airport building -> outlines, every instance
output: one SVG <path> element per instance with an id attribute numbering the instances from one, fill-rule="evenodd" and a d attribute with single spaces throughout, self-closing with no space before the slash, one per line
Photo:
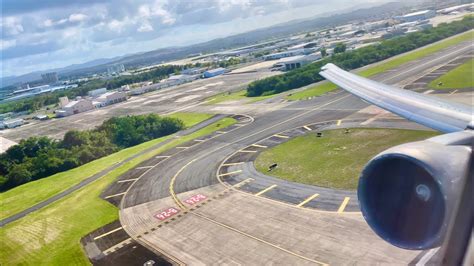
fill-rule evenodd
<path id="1" fill-rule="evenodd" d="M 99 107 L 101 107 L 117 103 L 122 102 L 127 100 L 127 94 L 124 92 L 115 91 L 111 92 L 108 92 L 103 94 L 96 98 L 94 102 L 101 103 L 97 105 L 94 106 Z"/>
<path id="2" fill-rule="evenodd" d="M 203 74 L 205 78 L 208 78 L 220 75 L 225 73 L 228 70 L 225 68 L 217 68 L 215 69 L 209 70 L 204 72 L 204 74 Z"/>
<path id="3" fill-rule="evenodd" d="M 11 128 L 19 127 L 20 126 L 24 124 L 24 120 L 22 119 L 13 119 L 9 120 L 5 120 L 0 122 L 0 129 Z"/>
<path id="4" fill-rule="evenodd" d="M 60 106 L 64 106 L 63 107 L 55 112 L 57 117 L 64 117 L 84 112 L 91 110 L 93 110 L 95 107 L 90 100 L 84 99 L 79 99 L 74 101 L 70 101 L 65 97 L 61 97 L 60 100 Z"/>
<path id="5" fill-rule="evenodd" d="M 189 75 L 182 74 L 178 75 L 173 75 L 171 76 L 163 82 L 168 84 L 169 86 L 173 86 L 183 84 L 197 79 L 200 77 L 197 75 Z"/>
<path id="6" fill-rule="evenodd" d="M 191 68 L 185 69 L 181 71 L 181 74 L 188 75 L 198 75 L 204 72 L 205 70 L 205 68 L 194 67 L 196 68 Z"/>
<path id="7" fill-rule="evenodd" d="M 273 66 L 275 66 L 279 68 L 279 70 L 283 70 L 287 71 L 302 67 L 303 66 L 310 63 L 315 61 L 321 59 L 322 57 L 320 52 L 319 52 L 308 55 L 303 55 L 291 57 L 286 58 L 279 60 L 280 61 Z"/>
<path id="8" fill-rule="evenodd" d="M 424 11 L 420 11 L 407 14 L 400 16 L 395 17 L 395 19 L 396 19 L 403 22 L 411 22 L 421 20 L 426 20 L 432 18 L 436 16 L 436 12 L 433 10 L 422 10 Z"/>
<path id="9" fill-rule="evenodd" d="M 300 49 L 288 50 L 283 52 L 275 53 L 264 56 L 264 59 L 267 60 L 274 60 L 283 58 L 287 57 L 291 57 L 293 56 L 310 54 L 312 51 L 311 49 L 303 48 L 304 49 Z"/>

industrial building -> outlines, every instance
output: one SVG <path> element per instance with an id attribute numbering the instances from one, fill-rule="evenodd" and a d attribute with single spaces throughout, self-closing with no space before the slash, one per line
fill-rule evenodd
<path id="1" fill-rule="evenodd" d="M 113 104 L 120 102 L 126 101 L 127 99 L 127 94 L 124 92 L 112 91 L 114 92 L 109 92 L 105 93 L 94 99 L 94 103 L 95 102 L 101 103 L 100 106 L 101 107 Z"/>
<path id="2" fill-rule="evenodd" d="M 440 10 L 438 10 L 438 13 L 445 14 L 449 14 L 456 11 L 468 10 L 473 8 L 474 7 L 474 3 L 469 3 L 467 4 L 459 5 L 447 8 Z"/>
<path id="3" fill-rule="evenodd" d="M 220 75 L 225 73 L 228 70 L 225 68 L 215 68 L 217 69 L 208 70 L 203 73 L 204 77 L 207 78 L 208 78 Z"/>
<path id="4" fill-rule="evenodd" d="M 190 82 L 199 78 L 199 76 L 197 75 L 189 75 L 182 74 L 178 75 L 173 75 L 171 76 L 167 79 L 162 82 L 169 84 L 167 85 L 169 86 L 174 86 Z"/>
<path id="5" fill-rule="evenodd" d="M 267 60 L 274 60 L 283 58 L 288 57 L 300 55 L 305 55 L 310 54 L 313 50 L 305 48 L 301 49 L 288 50 L 283 52 L 275 53 L 264 56 L 264 59 Z"/>
<path id="6" fill-rule="evenodd" d="M 411 22 L 421 20 L 426 20 L 432 18 L 436 16 L 436 12 L 433 10 L 422 10 L 424 11 L 420 11 L 407 14 L 400 16 L 396 16 L 395 19 L 404 22 Z"/>
<path id="7" fill-rule="evenodd" d="M 185 69 L 181 71 L 181 74 L 188 75 L 198 75 L 204 72 L 205 70 L 205 68 L 194 67 L 196 68 L 191 68 Z"/>
<path id="8" fill-rule="evenodd" d="M 0 129 L 11 128 L 19 127 L 20 126 L 24 124 L 24 120 L 22 119 L 13 119 L 9 120 L 5 120 L 0 122 Z"/>
<path id="9" fill-rule="evenodd" d="M 41 74 L 42 81 L 46 84 L 53 84 L 58 82 L 58 76 L 56 72 L 49 72 L 51 73 L 47 73 Z"/>
<path id="10" fill-rule="evenodd" d="M 91 110 L 93 110 L 95 107 L 90 100 L 86 99 L 79 99 L 74 101 L 70 101 L 65 97 L 61 97 L 60 99 L 60 103 L 61 109 L 55 111 L 57 117 L 64 117 L 84 112 Z"/>
<path id="11" fill-rule="evenodd" d="M 282 59 L 276 64 L 275 65 L 280 69 L 278 70 L 283 70 L 287 71 L 302 67 L 303 66 L 310 63 L 320 59 L 322 58 L 322 56 L 320 52 L 319 52 L 308 55 L 303 55 L 286 58 Z"/>

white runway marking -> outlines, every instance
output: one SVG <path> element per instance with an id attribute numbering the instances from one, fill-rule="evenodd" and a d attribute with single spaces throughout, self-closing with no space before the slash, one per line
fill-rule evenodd
<path id="1" fill-rule="evenodd" d="M 122 227 L 119 227 L 115 229 L 103 234 L 93 238 L 95 239 L 93 240 L 96 240 L 111 234 L 122 229 Z"/>

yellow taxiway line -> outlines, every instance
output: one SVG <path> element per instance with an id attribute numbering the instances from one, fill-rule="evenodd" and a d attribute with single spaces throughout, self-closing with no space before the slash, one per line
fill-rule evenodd
<path id="1" fill-rule="evenodd" d="M 229 172 L 222 174 L 219 175 L 220 177 L 225 176 L 236 174 L 240 173 L 243 171 L 241 170 L 235 170 L 237 171 Z"/>
<path id="2" fill-rule="evenodd" d="M 250 146 L 261 148 L 268 148 L 268 146 L 261 145 L 257 144 L 253 144 Z"/>
<path id="3" fill-rule="evenodd" d="M 301 207 L 310 201 L 319 196 L 319 194 L 315 193 L 317 194 L 312 195 L 297 205 L 297 207 Z"/>
<path id="4" fill-rule="evenodd" d="M 346 207 L 350 199 L 350 197 L 345 197 L 338 210 L 337 213 L 341 213 L 344 212 L 345 207 Z"/>
<path id="5" fill-rule="evenodd" d="M 271 186 L 266 188 L 267 189 L 264 189 L 256 194 L 255 195 L 255 196 L 259 196 L 263 194 L 276 187 L 278 186 L 275 184 Z"/>

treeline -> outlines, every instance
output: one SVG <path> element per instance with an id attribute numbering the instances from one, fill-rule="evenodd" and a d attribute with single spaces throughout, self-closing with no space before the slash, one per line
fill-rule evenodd
<path id="1" fill-rule="evenodd" d="M 408 34 L 404 36 L 386 40 L 378 44 L 365 47 L 355 50 L 338 53 L 324 59 L 278 76 L 275 76 L 252 82 L 247 88 L 247 96 L 251 97 L 265 95 L 269 95 L 301 87 L 324 79 L 319 74 L 321 67 L 328 63 L 333 63 L 347 70 L 353 69 L 377 62 L 402 53 L 418 48 L 454 35 L 474 28 L 474 16 L 468 16 L 461 20 L 449 23 L 450 24 L 442 23 L 436 27 L 413 33 Z"/>
<path id="2" fill-rule="evenodd" d="M 62 140 L 55 140 L 48 137 L 30 137 L 11 147 L 4 153 L 0 155 L 0 191 L 4 191 L 22 184 L 68 170 L 113 153 L 121 149 L 174 133 L 184 128 L 184 123 L 176 118 L 161 117 L 155 114 L 134 116 L 116 117 L 109 119 L 96 129 L 84 131 L 68 131 Z"/>
<path id="3" fill-rule="evenodd" d="M 33 97 L 0 104 L 0 113 L 13 112 L 20 112 L 24 111 L 33 112 L 49 105 L 56 104 L 59 97 L 66 96 L 70 98 L 74 98 L 78 96 L 86 96 L 89 91 L 96 89 L 105 87 L 109 90 L 119 88 L 124 85 L 138 82 L 149 81 L 158 82 L 158 81 L 167 77 L 171 74 L 179 72 L 184 67 L 173 65 L 166 65 L 157 67 L 150 71 L 134 75 L 122 76 L 115 77 L 107 80 L 99 79 L 79 83 L 77 88 L 38 95 Z"/>

